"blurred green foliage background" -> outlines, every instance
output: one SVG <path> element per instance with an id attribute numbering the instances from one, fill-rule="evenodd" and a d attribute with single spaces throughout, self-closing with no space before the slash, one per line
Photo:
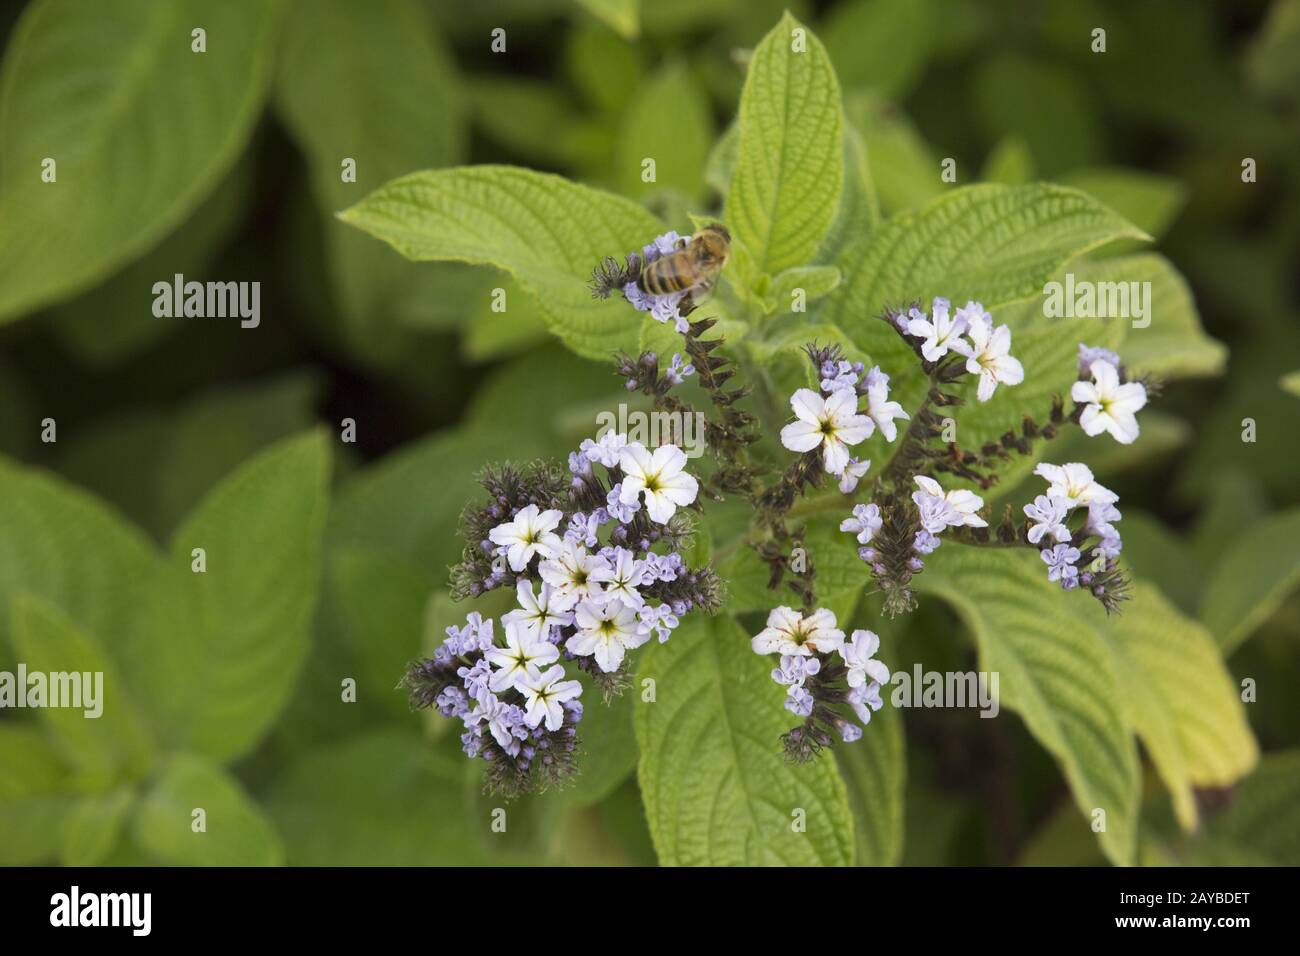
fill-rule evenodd
<path id="1" fill-rule="evenodd" d="M 1143 817 L 1142 862 L 1300 862 L 1300 603 L 1292 593 L 1300 576 L 1299 386 L 1300 228 L 1300 3 L 944 0 L 419 0 L 39 1 L 0 13 L 6 49 L 0 120 L 0 670 L 52 648 L 126 676 L 138 711 L 102 727 L 0 712 L 0 863 L 655 863 L 636 783 L 630 700 L 589 726 L 587 766 L 576 788 L 517 804 L 506 835 L 488 832 L 491 807 L 451 728 L 409 712 L 395 680 L 462 613 L 446 601 L 444 568 L 459 555 L 455 521 L 485 461 L 562 454 L 622 390 L 608 367 L 573 356 L 547 336 L 535 303 L 505 275 L 464 265 L 411 263 L 333 216 L 391 178 L 417 169 L 499 161 L 554 172 L 635 198 L 682 229 L 688 212 L 715 207 L 727 174 L 719 168 L 750 50 L 788 7 L 826 43 L 885 214 L 912 209 L 941 193 L 940 160 L 955 158 L 958 183 L 1049 180 L 1083 188 L 1152 234 L 1189 282 L 1206 331 L 1223 344 L 1145 412 L 1140 453 L 1086 459 L 1124 499 L 1126 558 L 1182 611 L 1211 625 L 1234 675 L 1259 684 L 1248 715 L 1265 757 L 1235 793 L 1202 793 L 1203 832 L 1181 835 L 1155 782 Z M 903 863 L 1101 863 L 1056 767 L 1015 718 L 984 722 L 958 711 L 906 714 L 907 773 L 899 857 Z M 154 318 L 151 284 L 180 272 L 188 278 L 261 281 L 261 326 L 247 331 L 231 320 Z M 894 669 L 972 667 L 954 615 L 928 602 L 890 644 Z M 195 539 L 227 575 L 219 601 L 185 584 Z M 62 143 L 54 201 L 32 189 L 52 142 Z M 222 821 L 205 844 L 189 840 L 189 806 Z M 189 47 L 193 26 L 208 31 L 203 70 Z M 640 158 L 659 156 L 657 184 L 640 181 Z M 494 287 L 507 289 L 509 312 L 489 311 Z M 339 181 L 342 158 L 357 160 L 357 182 Z M 357 680 L 357 703 L 341 701 L 341 678 Z M 490 51 L 493 29 L 507 30 L 507 53 Z M 1106 53 L 1089 49 L 1096 26 L 1107 29 Z M 1241 182 L 1245 157 L 1257 161 L 1258 182 Z M 343 419 L 355 420 L 356 444 L 340 441 Z"/>

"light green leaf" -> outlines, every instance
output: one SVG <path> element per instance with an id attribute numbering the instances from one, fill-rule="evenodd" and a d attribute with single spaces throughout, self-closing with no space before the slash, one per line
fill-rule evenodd
<path id="1" fill-rule="evenodd" d="M 97 499 L 47 472 L 0 461 L 0 629 L 9 630 L 13 599 L 22 593 L 37 597 L 62 610 L 80 629 L 100 636 L 115 649 L 122 635 L 129 634 L 142 583 L 151 572 L 157 555 L 145 537 Z"/>
<path id="2" fill-rule="evenodd" d="M 835 65 L 841 83 L 845 88 L 868 87 L 888 96 L 899 97 L 907 92 L 922 73 L 938 32 L 934 7 L 930 0 L 855 0 L 835 7 L 827 19 L 823 32 L 826 46 Z"/>
<path id="3" fill-rule="evenodd" d="M 841 278 L 840 270 L 834 266 L 805 266 L 788 268 L 773 278 L 767 296 L 773 311 L 792 309 L 792 294 L 797 290 L 802 291 L 804 303 L 821 298 L 827 295 L 839 285 Z"/>
<path id="4" fill-rule="evenodd" d="M 906 772 L 906 754 L 902 714 L 888 703 L 888 688 L 884 688 L 885 706 L 872 717 L 860 740 L 848 745 L 831 748 L 846 786 L 855 826 L 856 863 L 860 866 L 894 866 L 901 862 L 903 849 Z M 890 660 L 887 647 L 878 655 L 885 660 Z"/>
<path id="5" fill-rule="evenodd" d="M 489 861 L 486 844 L 491 816 L 469 821 L 464 812 L 466 763 L 462 754 L 441 757 L 414 733 L 391 730 L 356 737 L 300 756 L 272 786 L 265 804 L 283 833 L 290 863 L 299 866 L 384 865 L 388 866 L 473 865 Z"/>
<path id="6" fill-rule="evenodd" d="M 29 673 L 45 674 L 52 685 L 55 672 L 77 679 L 80 701 L 73 691 L 73 684 L 60 679 L 59 695 L 68 694 L 79 706 L 54 706 L 55 687 L 46 687 L 47 704 L 38 711 L 55 736 L 56 745 L 84 778 L 99 783 L 137 777 L 147 771 L 154 757 L 153 741 L 133 702 L 131 694 L 111 656 L 93 635 L 81 629 L 56 607 L 41 599 L 18 595 L 13 603 L 13 647 Z"/>
<path id="7" fill-rule="evenodd" d="M 857 91 L 845 95 L 845 110 L 851 127 L 857 130 L 863 138 L 869 173 L 883 211 L 891 214 L 920 206 L 952 187 L 942 180 L 939 158 L 925 141 L 908 117 L 893 103 L 869 92 Z"/>
<path id="8" fill-rule="evenodd" d="M 576 103 L 555 84 L 540 80 L 488 74 L 470 77 L 467 84 L 475 124 L 489 139 L 522 158 L 548 166 L 571 167 L 590 163 L 593 157 L 600 157 L 602 170 L 607 162 L 611 147 L 612 130 L 583 114 Z"/>
<path id="9" fill-rule="evenodd" d="M 1295 396 L 1300 397 L 1300 370 L 1284 375 L 1279 381 L 1279 386 L 1285 391 Z"/>
<path id="10" fill-rule="evenodd" d="M 1012 185 L 1021 185 L 1029 183 L 1033 179 L 1034 167 L 1033 157 L 1024 141 L 1017 136 L 1011 135 L 1001 140 L 986 159 L 981 175 L 982 181 Z"/>
<path id="11" fill-rule="evenodd" d="M 739 150 L 724 217 L 734 235 L 748 247 L 757 271 L 772 274 L 810 261 L 834 220 L 844 177 L 842 142 L 843 121 L 838 82 L 824 47 L 812 33 L 787 13 L 754 52 L 739 106 Z"/>
<path id="12" fill-rule="evenodd" d="M 64 866 L 86 867 L 99 865 L 111 854 L 117 845 L 135 798 L 131 789 L 123 787 L 107 793 L 86 796 L 78 802 L 63 822 L 60 861 Z"/>
<path id="13" fill-rule="evenodd" d="M 620 193 L 642 200 L 658 190 L 675 189 L 692 202 L 698 202 L 703 192 L 703 176 L 713 137 L 711 110 L 706 94 L 688 68 L 681 62 L 671 61 L 648 78 L 628 104 L 621 121 L 614 160 L 614 181 Z M 647 158 L 654 160 L 655 181 L 644 182 L 644 162 Z"/>
<path id="14" fill-rule="evenodd" d="M 606 301 L 593 300 L 588 285 L 592 271 L 606 255 L 620 258 L 650 242 L 663 228 L 654 217 L 630 201 L 553 176 L 510 167 L 480 166 L 412 174 L 387 184 L 341 215 L 344 220 L 384 240 L 408 258 L 419 260 L 457 260 L 496 266 L 512 273 L 521 286 L 540 301 L 547 325 L 573 350 L 587 357 L 606 361 L 611 350 L 636 348 L 641 316 L 617 295 Z"/>
<path id="15" fill-rule="evenodd" d="M 453 68 L 426 7 L 417 0 L 381 0 L 361 5 L 344 0 L 297 3 L 287 21 L 275 86 L 275 107 L 307 158 L 313 192 L 326 218 L 322 225 L 336 308 L 341 318 L 344 338 L 351 348 L 380 361 L 401 354 L 408 336 L 397 325 L 427 319 L 451 293 L 449 270 L 416 266 L 332 219 L 333 214 L 396 176 L 413 169 L 450 165 L 461 158 L 465 133 Z M 343 182 L 343 160 L 355 161 L 355 182 Z"/>
<path id="16" fill-rule="evenodd" d="M 1186 830 L 1197 826 L 1197 810 L 1193 789 L 1227 788 L 1254 768 L 1258 753 L 1238 691 L 1219 654 L 1210 633 L 1170 605 L 1155 587 L 1137 584 L 1119 616 L 1104 621 L 1089 607 L 1112 651 L 1121 690 L 1121 703 L 1173 797 L 1175 813 Z"/>
<path id="17" fill-rule="evenodd" d="M 11 318 L 90 287 L 167 235 L 201 202 L 246 145 L 266 93 L 273 45 L 283 3 L 237 0 L 215 5 L 196 0 L 127 0 L 109 5 L 90 0 L 40 0 L 30 4 L 13 32 L 0 81 L 0 317 Z M 207 31 L 207 52 L 191 52 L 191 30 L 201 23 Z M 57 161 L 56 182 L 41 179 L 46 157 Z"/>
<path id="18" fill-rule="evenodd" d="M 274 825 L 234 778 L 203 756 L 181 753 L 171 758 L 142 798 L 133 821 L 133 837 L 140 848 L 168 864 L 202 866 L 276 866 L 284 864 L 284 847 Z M 205 830 L 196 833 L 194 811 L 203 810 Z"/>
<path id="19" fill-rule="evenodd" d="M 462 336 L 462 354 L 469 360 L 476 363 L 510 356 L 531 350 L 547 342 L 548 336 L 540 304 L 508 275 L 494 272 L 490 280 L 481 284 L 479 291 L 480 298 L 470 310 Z M 494 292 L 495 288 L 501 288 L 506 305 L 503 311 L 493 310 Z"/>
<path id="20" fill-rule="evenodd" d="M 579 4 L 624 37 L 631 39 L 638 35 L 640 28 L 640 0 L 578 0 Z"/>
<path id="21" fill-rule="evenodd" d="M 1300 536 L 1300 508 L 1268 516 L 1254 523 L 1246 533 L 1230 543 L 1221 554 L 1211 573 L 1203 595 L 1199 617 L 1217 641 L 1222 654 L 1229 655 L 1275 612 L 1288 595 L 1300 585 L 1300 549 L 1295 545 Z"/>
<path id="22" fill-rule="evenodd" d="M 640 83 L 643 69 L 641 48 L 599 24 L 588 21 L 574 24 L 566 37 L 565 58 L 566 71 L 574 86 L 594 106 L 607 114 L 618 114 L 634 93 Z"/>
<path id="23" fill-rule="evenodd" d="M 394 689 L 407 664 L 420 654 L 425 605 L 434 583 L 441 583 L 441 577 L 419 573 L 408 560 L 373 551 L 358 549 L 340 549 L 330 556 L 330 605 L 336 610 L 335 617 L 359 667 L 356 673 L 358 700 L 364 699 L 397 720 L 411 720 L 411 712 L 404 693 Z"/>
<path id="24" fill-rule="evenodd" d="M 1084 593 L 1068 593 L 1048 585 L 1039 556 L 1031 552 L 983 550 L 949 543 L 927 559 L 925 571 L 913 580 L 920 591 L 941 597 L 955 608 L 972 632 L 979 651 L 980 670 L 998 673 L 1001 705 L 1020 714 L 1032 735 L 1055 757 L 1082 813 L 1091 820 L 1095 808 L 1106 811 L 1106 829 L 1097 836 L 1109 859 L 1118 864 L 1132 864 L 1135 855 L 1140 766 L 1121 696 L 1123 688 L 1110 648 L 1082 604 L 1093 599 Z"/>
<path id="25" fill-rule="evenodd" d="M 1289 98 L 1293 103 L 1300 93 L 1300 2 L 1296 0 L 1276 0 L 1270 6 L 1267 19 L 1253 39 L 1245 61 L 1247 77 L 1254 88 L 1265 93 L 1282 99 Z"/>
<path id="26" fill-rule="evenodd" d="M 123 661 L 133 688 L 167 743 L 223 761 L 245 754 L 270 727 L 288 699 L 308 648 L 321 570 L 320 551 L 326 510 L 330 457 L 329 438 L 316 431 L 283 441 L 242 465 L 210 493 L 173 537 L 170 560 L 160 567 L 142 611 L 142 621 L 128 637 Z M 206 571 L 192 572 L 193 549 L 204 548 Z"/>
<path id="27" fill-rule="evenodd" d="M 1096 167 L 1077 170 L 1055 177 L 1056 181 L 1088 193 L 1157 240 L 1164 235 L 1186 201 L 1187 191 L 1181 182 L 1172 178 L 1142 171 L 1115 167 Z"/>
<path id="28" fill-rule="evenodd" d="M 705 182 L 722 197 L 729 191 L 739 149 L 739 124 L 733 121 L 715 142 L 706 161 L 704 176 Z"/>
<path id="29" fill-rule="evenodd" d="M 657 701 L 637 704 L 635 723 L 641 754 L 638 777 L 659 862 L 666 865 L 846 865 L 854 861 L 853 828 L 843 784 L 829 756 L 798 767 L 785 762 L 779 736 L 793 724 L 781 705 L 781 689 L 769 680 L 770 660 L 751 653 L 747 636 L 730 617 L 709 621 L 693 620 L 683 624 L 667 644 L 645 647 L 637 678 L 656 680 Z M 794 810 L 806 811 L 806 832 L 793 832 Z"/>
<path id="30" fill-rule="evenodd" d="M 857 129 L 846 123 L 843 138 L 845 179 L 837 214 L 817 253 L 817 262 L 835 262 L 845 247 L 877 227 L 880 217 L 879 201 L 868 158 L 864 139 Z"/>
<path id="31" fill-rule="evenodd" d="M 0 866 L 18 866 L 51 860 L 59 850 L 61 827 L 75 806 L 76 798 L 68 792 L 68 772 L 41 728 L 6 720 L 0 724 Z"/>

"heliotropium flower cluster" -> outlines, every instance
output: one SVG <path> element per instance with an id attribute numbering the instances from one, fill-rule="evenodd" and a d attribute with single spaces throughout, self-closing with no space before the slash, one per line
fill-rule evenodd
<path id="1" fill-rule="evenodd" d="M 688 458 L 679 447 L 668 443 L 651 450 L 615 431 L 607 431 L 569 455 L 567 474 L 546 464 L 488 469 L 481 482 L 491 497 L 486 504 L 471 505 L 462 516 L 468 546 L 452 576 L 454 597 L 476 597 L 499 588 L 513 587 L 516 606 L 495 622 L 472 613 L 464 627 L 451 627 L 432 657 L 412 664 L 404 680 L 415 707 L 435 706 L 441 715 L 463 720 L 462 744 L 467 755 L 488 761 L 488 786 L 508 796 L 541 789 L 573 773 L 583 684 L 568 675 L 566 664 L 586 673 L 607 696 L 626 686 L 628 653 L 652 640 L 667 641 L 684 616 L 697 609 L 713 612 L 720 604 L 720 585 L 711 567 L 689 568 L 682 554 L 692 526 L 682 510 L 696 503 L 700 483 L 687 469 Z"/>

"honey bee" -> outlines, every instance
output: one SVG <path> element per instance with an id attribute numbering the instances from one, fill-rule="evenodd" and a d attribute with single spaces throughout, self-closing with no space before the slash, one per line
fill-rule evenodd
<path id="1" fill-rule="evenodd" d="M 652 295 L 667 295 L 688 290 L 692 301 L 705 296 L 712 290 L 727 260 L 730 249 L 730 234 L 722 224 L 712 223 L 697 232 L 678 249 L 647 264 L 641 270 L 637 282 L 641 290 Z"/>

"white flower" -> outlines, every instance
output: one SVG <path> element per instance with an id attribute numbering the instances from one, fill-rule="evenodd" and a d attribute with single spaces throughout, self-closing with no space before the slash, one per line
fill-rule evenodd
<path id="1" fill-rule="evenodd" d="M 874 659 L 874 655 L 879 648 L 879 636 L 868 630 L 854 630 L 851 640 L 843 642 L 839 650 L 840 655 L 848 667 L 847 682 L 850 687 L 860 687 L 867 683 L 868 678 L 881 684 L 888 684 L 890 679 L 890 669 L 882 662 Z"/>
<path id="2" fill-rule="evenodd" d="M 645 603 L 644 599 L 637 590 L 646 580 L 646 565 L 644 561 L 638 561 L 632 551 L 622 548 L 614 548 L 614 560 L 608 563 L 606 567 L 595 570 L 591 577 L 602 585 L 600 600 L 619 599 L 625 606 L 639 610 Z"/>
<path id="3" fill-rule="evenodd" d="M 767 620 L 767 627 L 752 639 L 751 647 L 758 654 L 778 653 L 783 655 L 808 656 L 814 653 L 829 653 L 839 649 L 844 637 L 843 631 L 836 628 L 836 620 L 833 612 L 821 608 L 806 618 L 788 606 L 780 606 L 771 611 Z"/>
<path id="4" fill-rule="evenodd" d="M 802 453 L 822 446 L 825 470 L 832 475 L 842 475 L 849 461 L 848 446 L 857 444 L 871 435 L 874 425 L 870 418 L 857 414 L 857 395 L 852 389 L 837 389 L 826 399 L 809 389 L 798 389 L 791 398 L 791 406 L 798 420 L 785 426 L 781 432 L 782 444 L 788 449 Z"/>
<path id="5" fill-rule="evenodd" d="M 840 531 L 855 534 L 859 544 L 868 544 L 882 525 L 882 519 L 879 506 L 874 503 L 857 505 L 853 508 L 852 517 L 844 519 L 839 526 Z"/>
<path id="6" fill-rule="evenodd" d="M 1070 509 L 1068 500 L 1058 496 L 1038 495 L 1032 504 L 1026 504 L 1023 508 L 1024 514 L 1034 522 L 1027 534 L 1028 541 L 1032 544 L 1038 544 L 1045 535 L 1050 535 L 1057 542 L 1070 541 L 1071 535 L 1064 521 Z"/>
<path id="7" fill-rule="evenodd" d="M 619 459 L 619 465 L 624 475 L 621 485 L 620 502 L 632 505 L 642 493 L 648 515 L 656 523 L 665 524 L 670 520 L 677 507 L 691 504 L 698 494 L 698 481 L 684 470 L 688 460 L 683 451 L 674 444 L 663 444 L 651 454 L 642 444 L 633 442 L 623 450 Z"/>
<path id="8" fill-rule="evenodd" d="M 924 339 L 922 346 L 922 355 L 927 361 L 934 362 L 943 357 L 950 348 L 956 348 L 956 342 L 960 341 L 960 336 L 966 331 L 967 321 L 960 310 L 954 317 L 949 314 L 950 304 L 947 299 L 936 297 L 932 303 L 932 318 L 921 317 L 908 319 L 907 332 L 912 336 Z"/>
<path id="9" fill-rule="evenodd" d="M 939 511 L 945 524 L 956 527 L 963 525 L 976 528 L 987 527 L 987 522 L 976 513 L 983 505 L 983 499 L 968 490 L 952 490 L 945 493 L 936 480 L 926 476 L 915 476 L 914 480 L 921 490 L 913 492 L 912 498 L 920 510 L 924 507 L 923 503 L 927 499 L 942 501 L 948 508 Z M 934 529 L 927 526 L 926 530 L 937 533 Z"/>
<path id="10" fill-rule="evenodd" d="M 1088 505 L 1088 517 L 1083 529 L 1086 533 L 1100 535 L 1115 533 L 1112 523 L 1122 519 L 1122 514 L 1114 505 L 1114 501 L 1100 500 L 1091 501 Z"/>
<path id="11" fill-rule="evenodd" d="M 489 689 L 498 694 L 511 687 L 516 687 L 524 678 L 535 678 L 540 672 L 540 668 L 559 659 L 559 648 L 543 638 L 527 633 L 522 625 L 506 625 L 507 648 L 492 647 L 483 652 L 487 661 L 496 668 L 489 681 Z"/>
<path id="12" fill-rule="evenodd" d="M 490 540 L 504 550 L 511 570 L 518 572 L 524 569 L 535 553 L 549 558 L 563 546 L 563 540 L 553 532 L 563 517 L 562 511 L 553 509 L 541 513 L 537 505 L 530 504 L 519 511 L 512 520 L 497 526 L 489 532 Z"/>
<path id="13" fill-rule="evenodd" d="M 1105 431 L 1122 444 L 1130 444 L 1140 435 L 1135 413 L 1146 405 L 1147 399 L 1145 387 L 1138 382 L 1120 383 L 1117 368 L 1105 359 L 1096 359 L 1089 368 L 1094 381 L 1076 381 L 1071 388 L 1071 397 L 1077 403 L 1086 403 L 1079 422 L 1086 435 L 1095 436 Z"/>
<path id="14" fill-rule="evenodd" d="M 579 656 L 593 656 L 600 669 L 606 673 L 616 671 L 622 664 L 626 651 L 637 648 L 650 639 L 649 629 L 641 626 L 636 611 L 616 599 L 600 605 L 588 601 L 578 605 L 575 614 L 575 623 L 580 630 L 566 641 L 565 647 L 572 653 Z"/>
<path id="15" fill-rule="evenodd" d="M 517 626 L 531 638 L 546 639 L 552 626 L 570 624 L 573 616 L 558 609 L 553 590 L 549 584 L 542 583 L 540 595 L 535 594 L 533 582 L 525 579 L 517 582 L 517 595 L 520 607 L 503 615 L 501 619 L 505 627 Z M 558 603 L 564 603 L 562 598 Z"/>
<path id="16" fill-rule="evenodd" d="M 1075 462 L 1061 466 L 1045 463 L 1039 463 L 1033 472 L 1049 481 L 1048 495 L 1067 499 L 1070 507 L 1090 504 L 1094 501 L 1102 501 L 1112 503 L 1118 501 L 1118 496 L 1095 481 L 1092 472 L 1085 464 Z"/>
<path id="17" fill-rule="evenodd" d="M 888 387 L 889 377 L 876 367 L 867 375 L 867 415 L 880 431 L 887 441 L 892 443 L 897 438 L 897 426 L 892 421 L 896 418 L 907 421 L 910 417 L 898 402 L 888 400 L 889 389 Z"/>
<path id="18" fill-rule="evenodd" d="M 578 602 L 599 594 L 601 589 L 594 576 L 595 572 L 608 568 L 608 560 L 597 554 L 590 554 L 582 544 L 573 541 L 564 543 L 552 559 L 541 563 L 538 569 L 543 581 L 553 589 L 549 604 L 559 611 L 568 611 Z"/>
<path id="19" fill-rule="evenodd" d="M 562 704 L 581 695 L 583 686 L 576 680 L 563 680 L 565 672 L 562 666 L 556 665 L 545 672 L 521 680 L 517 687 L 527 700 L 524 721 L 530 727 L 535 728 L 544 721 L 547 729 L 551 731 L 559 730 L 563 722 L 564 712 Z"/>
<path id="20" fill-rule="evenodd" d="M 590 461 L 597 462 L 608 468 L 617 467 L 622 451 L 629 445 L 626 435 L 609 428 L 595 441 L 584 439 L 580 446 L 580 450 Z"/>
<path id="21" fill-rule="evenodd" d="M 977 397 L 981 402 L 988 401 L 992 396 L 998 384 L 1017 385 L 1024 381 L 1024 372 L 1022 364 L 1009 354 L 1011 343 L 1011 330 L 1004 324 L 994 329 L 990 318 L 986 312 L 979 317 L 971 321 L 968 332 L 970 345 L 963 340 L 952 344 L 953 350 L 967 357 L 966 370 L 970 373 L 979 375 Z M 982 311 L 982 307 L 975 303 L 975 307 Z"/>
<path id="22" fill-rule="evenodd" d="M 840 491 L 844 494 L 852 494 L 856 488 L 862 476 L 866 474 L 871 464 L 870 460 L 861 461 L 855 457 L 851 457 L 846 465 L 845 469 L 838 486 Z"/>

